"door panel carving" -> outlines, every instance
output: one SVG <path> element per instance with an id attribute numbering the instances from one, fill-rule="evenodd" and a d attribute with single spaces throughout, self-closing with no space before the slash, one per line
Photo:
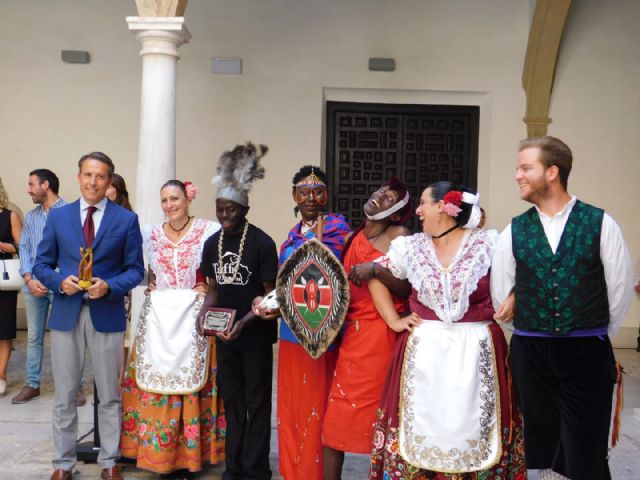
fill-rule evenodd
<path id="1" fill-rule="evenodd" d="M 327 102 L 327 173 L 329 177 L 332 209 L 345 215 L 355 230 L 364 220 L 362 207 L 370 195 L 381 183 L 392 175 L 396 175 L 408 184 L 415 206 L 422 190 L 431 183 L 441 180 L 449 180 L 476 189 L 478 138 L 479 106 L 404 105 Z M 413 218 L 408 228 L 414 230 L 417 222 Z"/>

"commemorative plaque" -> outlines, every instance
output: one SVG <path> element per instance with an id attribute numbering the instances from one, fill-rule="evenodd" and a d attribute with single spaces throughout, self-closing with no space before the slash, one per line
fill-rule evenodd
<path id="1" fill-rule="evenodd" d="M 209 336 L 215 336 L 220 333 L 224 333 L 229 331 L 234 321 L 236 312 L 235 309 L 213 307 L 209 307 L 204 317 L 202 324 L 202 330 L 204 335 Z"/>

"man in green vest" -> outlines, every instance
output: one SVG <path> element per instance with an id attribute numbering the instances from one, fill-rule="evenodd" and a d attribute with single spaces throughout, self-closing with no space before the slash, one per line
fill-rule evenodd
<path id="1" fill-rule="evenodd" d="M 492 296 L 497 309 L 496 320 L 513 320 L 514 332 L 511 342 L 511 364 L 513 379 L 524 420 L 525 456 L 528 469 L 541 471 L 540 478 L 558 478 L 557 473 L 572 480 L 607 480 L 611 478 L 607 459 L 613 388 L 616 376 L 615 361 L 610 339 L 618 330 L 630 306 L 632 288 L 631 259 L 619 227 L 603 210 L 582 202 L 567 192 L 567 184 L 572 165 L 572 153 L 568 146 L 557 138 L 546 136 L 520 141 L 515 180 L 519 184 L 521 198 L 535 206 L 513 220 L 500 236 L 494 256 L 491 277 Z"/>

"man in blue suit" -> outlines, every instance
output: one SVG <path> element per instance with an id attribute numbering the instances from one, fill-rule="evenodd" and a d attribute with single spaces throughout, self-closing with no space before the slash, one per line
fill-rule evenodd
<path id="1" fill-rule="evenodd" d="M 81 199 L 50 212 L 38 250 L 33 272 L 42 283 L 54 293 L 50 319 L 52 368 L 55 390 L 53 414 L 54 471 L 51 480 L 66 480 L 72 478 L 72 470 L 76 462 L 77 412 L 75 397 L 79 388 L 85 360 L 85 346 L 91 356 L 93 373 L 100 401 L 98 423 L 101 439 L 101 447 L 98 462 L 102 469 L 102 479 L 122 479 L 117 466 L 121 419 L 121 404 L 118 377 L 122 359 L 121 353 L 126 323 L 124 296 L 142 280 L 144 272 L 141 235 L 137 215 L 113 203 L 106 198 L 106 191 L 111 183 L 114 167 L 110 158 L 102 152 L 94 152 L 80 157 L 78 179 L 81 193 Z M 79 285 L 78 268 L 81 258 L 80 247 L 93 249 L 93 268 L 91 285 L 84 289 Z"/>

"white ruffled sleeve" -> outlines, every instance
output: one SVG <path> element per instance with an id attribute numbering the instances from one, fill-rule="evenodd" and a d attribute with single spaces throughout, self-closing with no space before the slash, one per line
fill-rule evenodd
<path id="1" fill-rule="evenodd" d="M 151 235 L 153 230 L 155 226 L 151 224 L 145 224 L 141 229 L 142 238 L 143 244 L 143 252 L 145 264 L 153 271 L 157 270 L 156 266 L 157 264 L 155 251 L 151 246 Z"/>
<path id="2" fill-rule="evenodd" d="M 494 229 L 487 229 L 489 230 L 484 230 L 488 236 L 490 241 L 492 252 L 494 251 L 498 243 L 499 237 L 500 237 L 500 233 L 498 230 Z"/>
<path id="3" fill-rule="evenodd" d="M 409 257 L 408 253 L 409 249 L 409 242 L 412 237 L 400 236 L 391 241 L 389 250 L 386 255 L 387 262 L 385 262 L 387 267 L 396 278 L 401 279 L 407 279 L 408 271 L 408 264 Z"/>
<path id="4" fill-rule="evenodd" d="M 608 332 L 610 337 L 614 337 L 618 332 L 631 305 L 634 289 L 631 258 L 630 253 L 619 226 L 611 216 L 605 213 L 603 219 L 601 232 L 600 251 L 601 260 L 603 265 L 610 313 Z"/>
<path id="5" fill-rule="evenodd" d="M 513 254 L 512 245 L 512 241 L 511 224 L 509 224 L 499 236 L 493 254 L 490 281 L 493 306 L 497 310 L 502 303 L 508 296 L 515 285 L 516 265 L 516 261 Z"/>

